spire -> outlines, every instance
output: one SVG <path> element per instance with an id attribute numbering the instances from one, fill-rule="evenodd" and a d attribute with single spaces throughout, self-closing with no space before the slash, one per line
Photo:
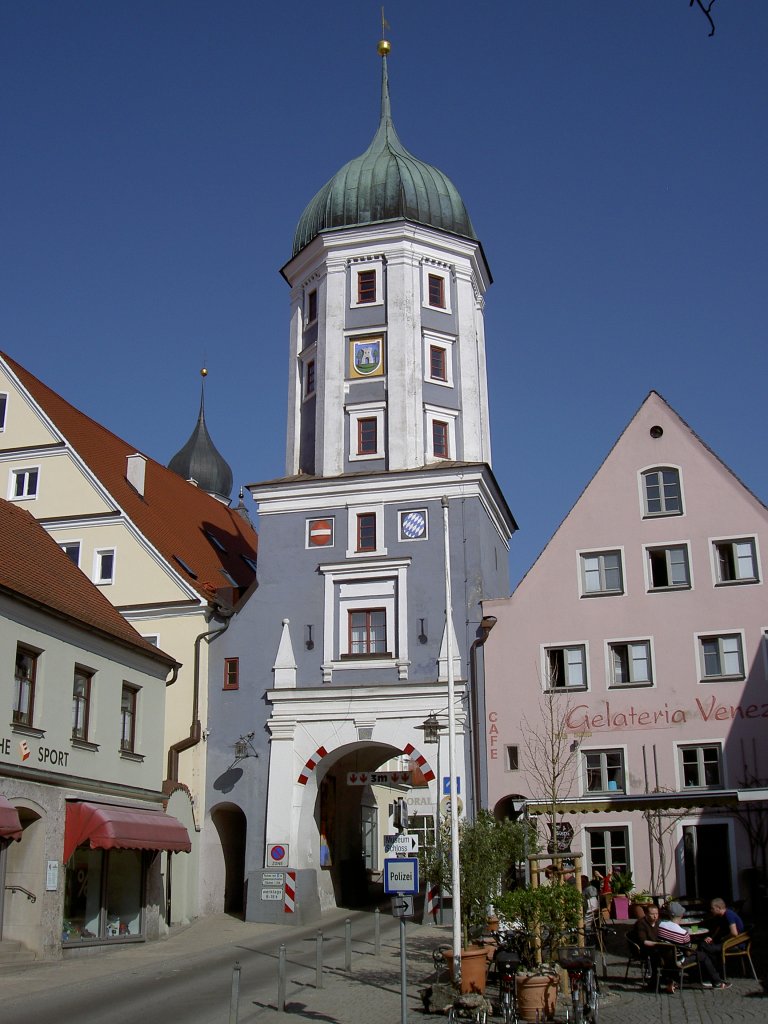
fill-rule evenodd
<path id="1" fill-rule="evenodd" d="M 204 406 L 204 394 L 205 380 L 208 374 L 207 368 L 203 368 L 200 373 L 202 379 L 201 384 L 200 410 L 196 426 L 183 448 L 172 457 L 168 464 L 168 468 L 187 480 L 195 482 L 198 487 L 220 500 L 229 503 L 233 481 L 231 468 L 218 451 L 210 438 L 205 421 Z"/>
<path id="2" fill-rule="evenodd" d="M 391 125 L 392 122 L 388 82 L 387 54 L 391 51 L 391 45 L 387 40 L 383 39 L 379 41 L 377 49 L 382 59 L 381 111 L 381 123 Z"/>

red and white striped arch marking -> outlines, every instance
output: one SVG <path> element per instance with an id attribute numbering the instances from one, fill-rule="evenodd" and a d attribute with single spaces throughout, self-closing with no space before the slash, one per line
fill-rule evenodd
<path id="1" fill-rule="evenodd" d="M 435 776 L 426 759 L 412 744 L 408 743 L 403 749 L 403 753 L 411 758 L 421 770 L 425 780 L 428 782 L 433 780 Z M 320 746 L 312 756 L 307 760 L 297 781 L 302 785 L 306 785 L 309 780 L 310 776 L 315 770 L 320 761 L 326 756 L 328 752 L 325 747 Z"/>
<path id="2" fill-rule="evenodd" d="M 414 760 L 421 771 L 424 777 L 427 782 L 432 781 L 435 777 L 434 773 L 429 766 L 425 757 L 409 743 L 404 748 L 403 753 L 410 757 Z"/>
<path id="3" fill-rule="evenodd" d="M 312 756 L 308 759 L 297 780 L 299 784 L 306 785 L 310 776 L 314 771 L 319 763 L 327 754 L 327 750 L 321 745 Z"/>

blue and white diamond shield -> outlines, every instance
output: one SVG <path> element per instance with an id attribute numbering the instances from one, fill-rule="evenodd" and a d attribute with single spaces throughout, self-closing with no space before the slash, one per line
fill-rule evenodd
<path id="1" fill-rule="evenodd" d="M 423 539 L 426 535 L 426 513 L 423 511 L 413 511 L 405 513 L 401 513 L 401 539 L 408 540 Z"/>

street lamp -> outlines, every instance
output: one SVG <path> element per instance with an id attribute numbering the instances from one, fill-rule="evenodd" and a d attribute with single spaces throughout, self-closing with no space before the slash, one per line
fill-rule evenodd
<path id="1" fill-rule="evenodd" d="M 421 726 L 415 727 L 424 733 L 424 743 L 428 745 L 433 745 L 439 743 L 440 724 L 438 719 L 434 712 L 431 712 Z"/>

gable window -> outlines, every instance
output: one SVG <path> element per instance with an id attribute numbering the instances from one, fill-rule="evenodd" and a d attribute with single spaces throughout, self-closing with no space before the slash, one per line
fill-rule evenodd
<path id="1" fill-rule="evenodd" d="M 679 759 L 682 781 L 685 789 L 694 788 L 701 789 L 722 787 L 721 746 L 718 742 L 713 744 L 689 745 L 679 747 Z"/>
<path id="2" fill-rule="evenodd" d="M 135 752 L 136 730 L 136 720 L 138 689 L 128 684 L 123 682 L 121 697 L 121 727 L 120 750 L 131 753 Z"/>
<path id="3" fill-rule="evenodd" d="M 618 550 L 581 555 L 582 582 L 584 594 L 623 594 L 623 580 L 621 554 Z"/>
<path id="4" fill-rule="evenodd" d="M 584 752 L 584 776 L 585 792 L 592 793 L 612 793 L 625 791 L 624 755 L 623 750 L 602 750 Z"/>
<path id="5" fill-rule="evenodd" d="M 358 304 L 362 304 L 375 303 L 377 298 L 376 289 L 376 270 L 366 270 L 357 272 L 357 300 Z"/>
<path id="6" fill-rule="evenodd" d="M 432 443 L 433 455 L 437 458 L 449 459 L 449 426 L 447 422 L 436 419 L 432 421 Z"/>
<path id="7" fill-rule="evenodd" d="M 357 609 L 349 612 L 349 639 L 348 650 L 350 656 L 355 656 L 387 653 L 387 636 L 386 609 Z"/>
<path id="8" fill-rule="evenodd" d="M 643 483 L 644 513 L 647 516 L 676 515 L 683 513 L 679 470 L 665 467 L 652 469 L 642 474 Z"/>
<path id="9" fill-rule="evenodd" d="M 378 450 L 378 423 L 376 417 L 367 417 L 358 419 L 357 424 L 357 455 L 375 454 Z"/>
<path id="10" fill-rule="evenodd" d="M 615 686 L 638 685 L 649 685 L 652 681 L 650 642 L 646 640 L 629 642 L 613 643 L 609 644 L 610 664 L 610 685 Z"/>
<path id="11" fill-rule="evenodd" d="M 24 469 L 13 470 L 10 481 L 10 492 L 9 497 L 12 499 L 20 499 L 35 498 L 38 493 L 39 472 L 38 468 L 26 468 Z"/>
<path id="12" fill-rule="evenodd" d="M 91 689 L 93 673 L 76 666 L 74 672 L 72 713 L 73 711 L 72 728 L 72 738 L 84 741 L 88 741 L 90 703 L 91 699 Z"/>
<path id="13" fill-rule="evenodd" d="M 304 366 L 304 397 L 307 398 L 315 394 L 316 388 L 316 382 L 315 359 L 309 359 Z"/>
<path id="14" fill-rule="evenodd" d="M 223 690 L 234 690 L 239 689 L 239 657 L 224 658 L 224 679 Z"/>
<path id="15" fill-rule="evenodd" d="M 749 582 L 754 582 L 758 579 L 755 543 L 754 539 L 748 539 L 722 541 L 714 542 L 716 577 L 717 584 Z"/>
<path id="16" fill-rule="evenodd" d="M 676 545 L 667 547 L 651 548 L 647 549 L 649 573 L 650 588 L 656 590 L 682 588 L 690 588 L 690 577 L 687 545 Z"/>
<path id="17" fill-rule="evenodd" d="M 0 431 L 5 430 L 8 397 L 6 393 L 0 393 Z"/>
<path id="18" fill-rule="evenodd" d="M 307 324 L 310 324 L 317 320 L 318 307 L 317 300 L 317 289 L 312 289 L 307 296 L 307 309 L 306 314 L 307 320 Z"/>
<path id="19" fill-rule="evenodd" d="M 428 302 L 430 306 L 440 308 L 445 308 L 445 280 L 442 275 L 428 274 Z"/>
<path id="20" fill-rule="evenodd" d="M 33 723 L 35 688 L 38 656 L 35 652 L 18 645 L 16 655 L 14 679 L 15 685 L 13 710 L 12 723 L 31 727 Z"/>
<path id="21" fill-rule="evenodd" d="M 590 859 L 590 863 L 593 873 L 596 869 L 605 877 L 609 877 L 613 871 L 625 872 L 630 870 L 629 849 L 629 836 L 627 827 L 617 828 L 586 828 Z"/>
<path id="22" fill-rule="evenodd" d="M 97 584 L 110 584 L 114 582 L 115 557 L 115 553 L 114 549 L 102 549 L 95 552 L 95 565 L 94 582 Z"/>
<path id="23" fill-rule="evenodd" d="M 571 646 L 553 647 L 546 649 L 545 669 L 548 689 L 586 688 L 587 683 L 586 660 L 586 650 L 584 645 L 575 645 Z"/>
<path id="24" fill-rule="evenodd" d="M 80 550 L 81 546 L 79 541 L 73 542 L 63 542 L 60 546 L 63 551 L 74 565 L 79 567 L 80 559 Z"/>
<path id="25" fill-rule="evenodd" d="M 731 678 L 744 679 L 744 668 L 742 648 L 742 640 L 740 634 L 727 634 L 719 636 L 708 636 L 699 638 L 702 677 L 706 680 Z"/>
<path id="26" fill-rule="evenodd" d="M 358 552 L 369 551 L 375 551 L 377 546 L 376 527 L 376 513 L 363 513 L 357 515 L 357 536 L 356 549 Z"/>

